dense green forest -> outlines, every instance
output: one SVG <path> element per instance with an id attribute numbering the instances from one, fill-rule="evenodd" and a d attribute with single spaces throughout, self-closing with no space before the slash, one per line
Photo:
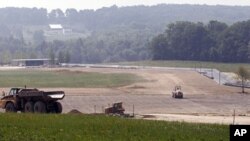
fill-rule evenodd
<path id="1" fill-rule="evenodd" d="M 249 61 L 249 22 L 246 20 L 250 19 L 250 7 L 230 6 L 185 5 L 162 5 L 152 6 L 142 6 L 120 7 L 115 6 L 102 8 L 95 10 L 84 10 L 68 9 L 64 11 L 57 9 L 50 11 L 45 9 L 31 8 L 0 8 L 0 64 L 6 64 L 10 63 L 12 59 L 29 58 L 57 58 L 61 63 L 65 62 L 76 63 L 98 63 L 109 62 L 132 61 L 151 59 L 170 59 L 201 60 L 232 62 L 245 62 Z M 61 24 L 65 29 L 69 29 L 73 32 L 69 34 L 51 35 L 47 34 L 49 24 Z M 186 22 L 175 22 L 177 21 L 188 21 Z"/>
<path id="2" fill-rule="evenodd" d="M 230 26 L 228 26 L 224 23 L 216 21 L 211 21 L 206 25 L 202 23 L 182 22 L 178 22 L 171 24 L 169 24 L 165 32 L 159 35 L 152 40 L 151 45 L 153 52 L 153 60 L 194 60 L 209 61 L 232 62 L 250 62 L 250 20 L 248 21 L 238 22 Z"/>

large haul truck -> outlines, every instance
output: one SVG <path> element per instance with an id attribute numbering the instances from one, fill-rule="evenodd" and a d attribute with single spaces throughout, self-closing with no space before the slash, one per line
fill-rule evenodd
<path id="1" fill-rule="evenodd" d="M 50 92 L 41 91 L 35 88 L 34 89 L 20 88 L 11 88 L 8 94 L 5 94 L 3 91 L 3 96 L 0 101 L 0 108 L 4 108 L 6 112 L 17 112 L 19 111 L 27 113 L 61 113 L 62 111 L 62 105 L 57 101 L 63 99 L 65 95 L 64 91 L 48 91 Z"/>

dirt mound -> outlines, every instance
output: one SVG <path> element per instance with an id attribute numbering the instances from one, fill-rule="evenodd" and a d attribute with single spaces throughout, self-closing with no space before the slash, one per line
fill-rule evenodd
<path id="1" fill-rule="evenodd" d="M 152 115 L 142 115 L 144 119 L 145 118 L 156 118 L 156 116 Z"/>
<path id="2" fill-rule="evenodd" d="M 63 69 L 57 69 L 59 70 L 55 70 L 55 72 L 60 73 L 73 73 L 77 74 L 82 73 L 86 73 L 84 72 L 79 70 L 75 70 Z"/>
<path id="3" fill-rule="evenodd" d="M 67 113 L 70 114 L 84 114 L 76 109 L 73 109 L 69 112 Z"/>
<path id="4" fill-rule="evenodd" d="M 127 88 L 132 89 L 147 89 L 145 88 L 147 87 L 138 85 L 134 85 Z"/>

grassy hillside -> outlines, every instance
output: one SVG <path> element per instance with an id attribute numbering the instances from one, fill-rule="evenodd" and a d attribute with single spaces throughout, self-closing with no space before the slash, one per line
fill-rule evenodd
<path id="1" fill-rule="evenodd" d="M 140 77 L 132 74 L 122 73 L 108 73 L 102 74 L 104 73 L 84 72 L 73 72 L 65 70 L 61 71 L 42 71 L 26 69 L 24 70 L 16 70 L 0 71 L 0 87 L 24 87 L 25 85 L 29 87 L 94 87 L 92 88 L 99 87 L 116 87 L 130 84 L 135 82 L 142 81 L 144 79 Z"/>
<path id="2" fill-rule="evenodd" d="M 235 72 L 238 68 L 239 66 L 243 66 L 249 70 L 250 70 L 250 64 L 244 63 L 219 63 L 211 62 L 193 61 L 140 61 L 136 62 L 124 62 L 119 64 L 124 65 L 131 65 L 148 66 L 152 66 L 169 67 L 182 67 L 193 68 L 197 68 L 197 69 L 202 67 L 203 68 L 215 68 L 221 71 L 226 72 Z"/>
<path id="3" fill-rule="evenodd" d="M 84 115 L 57 115 L 49 114 L 51 115 L 9 114 L 0 114 L 0 141 L 18 141 L 22 140 L 29 141 L 67 141 L 71 140 L 74 141 L 185 141 L 229 141 L 229 127 L 225 125 L 194 124 L 188 123 L 155 121 L 124 119 L 115 117 Z"/>

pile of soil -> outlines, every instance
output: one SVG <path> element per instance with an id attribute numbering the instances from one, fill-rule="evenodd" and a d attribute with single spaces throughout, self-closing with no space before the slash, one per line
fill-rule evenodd
<path id="1" fill-rule="evenodd" d="M 84 114 L 76 109 L 73 109 L 69 112 L 67 113 L 70 114 Z"/>

